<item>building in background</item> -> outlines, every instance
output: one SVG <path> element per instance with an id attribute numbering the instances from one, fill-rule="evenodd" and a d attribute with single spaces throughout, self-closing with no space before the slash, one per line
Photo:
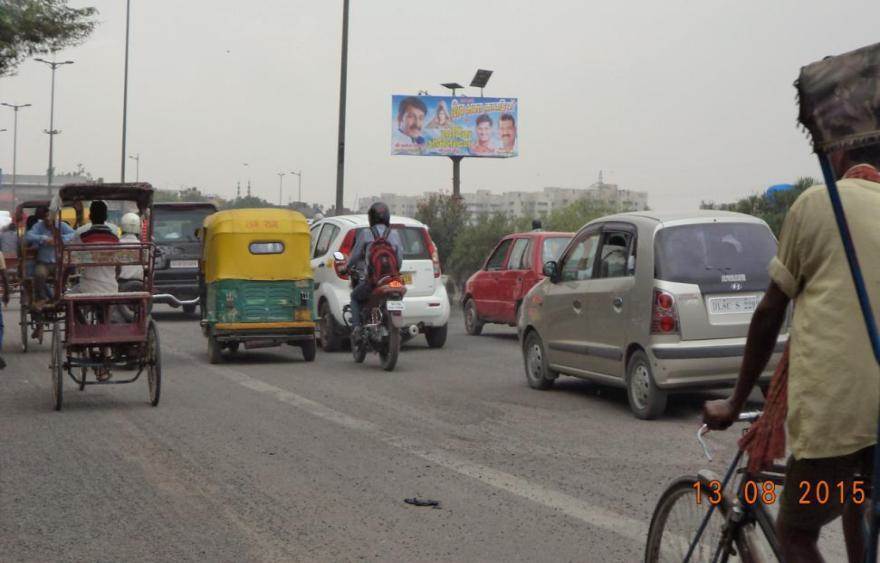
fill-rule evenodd
<path id="1" fill-rule="evenodd" d="M 0 209 L 13 211 L 18 202 L 29 200 L 51 199 L 63 185 L 70 183 L 79 183 L 95 181 L 90 176 L 77 174 L 56 174 L 53 178 L 53 185 L 50 190 L 48 183 L 47 175 L 39 175 L 17 174 L 16 179 L 16 185 L 12 186 L 12 175 L 4 169 L 0 179 Z"/>
<path id="2" fill-rule="evenodd" d="M 523 216 L 537 218 L 569 205 L 580 199 L 588 199 L 612 208 L 639 210 L 644 210 L 648 208 L 647 192 L 636 191 L 620 188 L 615 184 L 604 183 L 600 180 L 587 188 L 574 188 L 546 187 L 539 191 L 530 192 L 522 191 L 514 191 L 498 193 L 483 189 L 472 192 L 463 192 L 462 197 L 469 212 L 474 216 L 485 214 L 502 213 L 515 217 Z M 378 196 L 360 198 L 358 202 L 358 211 L 364 214 L 375 201 L 384 201 L 394 215 L 413 217 L 417 212 L 419 203 L 438 192 L 426 192 L 420 195 L 404 195 L 389 193 L 382 193 Z"/>

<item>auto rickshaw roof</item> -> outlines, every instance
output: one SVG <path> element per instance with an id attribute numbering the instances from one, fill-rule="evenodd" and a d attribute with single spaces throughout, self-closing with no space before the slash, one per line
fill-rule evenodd
<path id="1" fill-rule="evenodd" d="M 151 206 L 154 190 L 149 183 L 138 182 L 140 183 L 89 183 L 67 184 L 61 187 L 58 195 L 64 204 L 68 204 L 78 201 L 91 201 L 95 200 L 112 201 L 129 201 L 136 202 L 141 212 Z"/>
<path id="2" fill-rule="evenodd" d="M 233 209 L 220 211 L 205 218 L 204 223 L 208 237 L 221 233 L 230 234 L 236 233 L 271 234 L 309 234 L 309 229 L 307 221 L 304 215 L 296 211 L 278 208 L 262 208 L 258 209 Z"/>

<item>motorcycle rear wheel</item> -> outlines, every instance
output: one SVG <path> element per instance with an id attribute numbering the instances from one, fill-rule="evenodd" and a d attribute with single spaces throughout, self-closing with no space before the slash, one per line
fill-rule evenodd
<path id="1" fill-rule="evenodd" d="M 397 362 L 399 354 L 401 342 L 400 330 L 393 325 L 390 314 L 386 311 L 384 313 L 384 323 L 388 333 L 388 336 L 384 338 L 383 349 L 380 353 L 380 360 L 382 369 L 386 371 L 393 371 Z"/>

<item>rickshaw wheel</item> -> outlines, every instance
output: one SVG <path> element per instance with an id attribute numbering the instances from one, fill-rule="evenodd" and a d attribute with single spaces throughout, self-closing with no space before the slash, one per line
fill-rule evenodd
<path id="1" fill-rule="evenodd" d="M 22 303 L 20 309 L 20 319 L 21 341 L 21 348 L 23 353 L 28 353 L 28 331 L 29 327 L 28 318 L 28 307 L 26 303 Z"/>
<path id="2" fill-rule="evenodd" d="M 51 351 L 52 355 L 51 367 L 52 383 L 52 388 L 54 403 L 54 410 L 60 411 L 62 406 L 63 398 L 63 347 L 61 337 L 61 323 L 57 321 L 53 324 Z"/>
<path id="3" fill-rule="evenodd" d="M 159 336 L 155 321 L 151 319 L 148 326 L 146 356 L 148 371 L 147 375 L 150 399 L 150 404 L 154 407 L 158 405 L 160 399 L 161 385 L 161 352 Z"/>
<path id="4" fill-rule="evenodd" d="M 223 358 L 222 355 L 222 348 L 221 343 L 217 341 L 216 337 L 209 335 L 207 344 L 209 361 L 210 364 L 217 364 L 222 363 Z"/>
<path id="5" fill-rule="evenodd" d="M 306 341 L 301 344 L 301 348 L 304 359 L 307 362 L 311 362 L 315 360 L 316 356 L 317 346 L 316 340 L 314 337 Z"/>

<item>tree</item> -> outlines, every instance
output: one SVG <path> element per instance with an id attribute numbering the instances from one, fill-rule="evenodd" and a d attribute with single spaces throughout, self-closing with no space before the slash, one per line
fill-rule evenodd
<path id="1" fill-rule="evenodd" d="M 224 209 L 262 208 L 273 208 L 277 206 L 263 199 L 256 196 L 246 196 L 244 197 L 239 197 L 224 203 L 223 208 Z"/>
<path id="2" fill-rule="evenodd" d="M 456 237 L 467 223 L 468 213 L 462 199 L 446 194 L 431 194 L 427 200 L 419 203 L 415 218 L 428 226 L 430 231 L 431 237 L 437 248 L 441 266 L 445 268 L 452 253 Z"/>
<path id="3" fill-rule="evenodd" d="M 93 7 L 73 8 L 67 6 L 67 0 L 0 0 L 0 77 L 12 74 L 18 66 L 26 57 L 53 52 L 81 43 L 90 35 L 96 25 L 97 10 Z"/>
<path id="4" fill-rule="evenodd" d="M 733 203 L 719 204 L 709 201 L 703 201 L 700 205 L 700 209 L 709 209 L 731 211 L 748 214 L 758 217 L 767 222 L 774 234 L 778 237 L 786 214 L 797 198 L 808 188 L 817 183 L 812 177 L 800 177 L 791 189 L 758 195 L 752 194 Z"/>
<path id="5" fill-rule="evenodd" d="M 489 252 L 496 246 L 500 238 L 514 231 L 513 220 L 506 215 L 501 213 L 479 215 L 473 224 L 464 226 L 455 238 L 450 258 L 447 267 L 447 273 L 461 286 L 475 272 L 480 269 Z"/>
<path id="6" fill-rule="evenodd" d="M 634 207 L 626 206 L 620 208 L 586 198 L 582 198 L 563 208 L 551 212 L 543 221 L 543 227 L 547 230 L 567 232 L 576 232 L 588 222 L 600 217 L 620 212 L 633 211 Z"/>

